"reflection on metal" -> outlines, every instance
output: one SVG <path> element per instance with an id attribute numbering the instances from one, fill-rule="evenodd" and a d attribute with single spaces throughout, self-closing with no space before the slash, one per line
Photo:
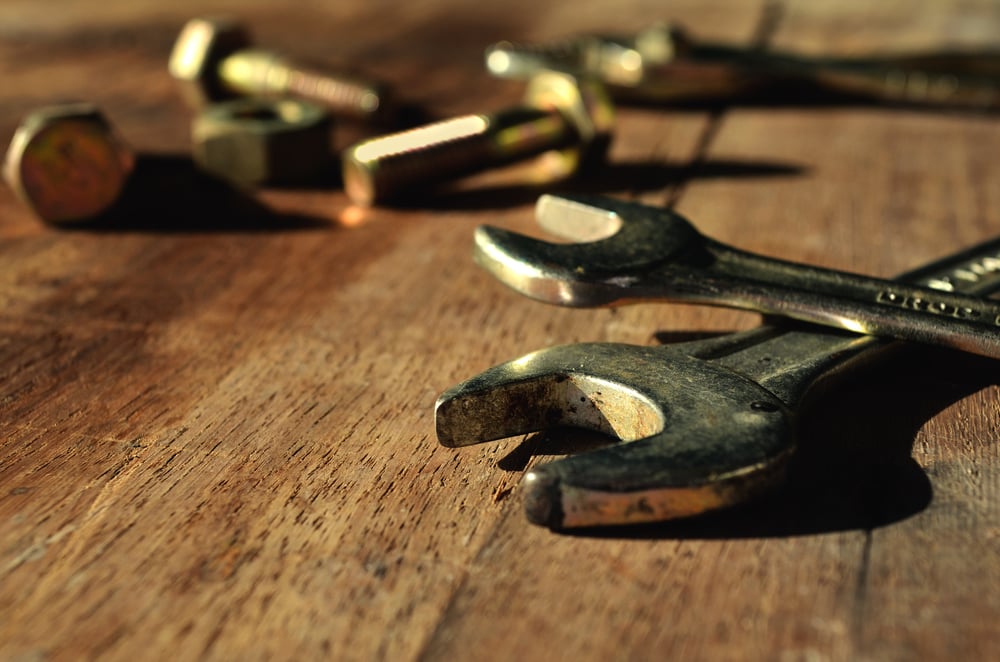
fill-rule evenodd
<path id="1" fill-rule="evenodd" d="M 578 307 L 613 305 L 637 301 L 664 300 L 743 308 L 867 334 L 942 345 L 1000 359 L 1000 303 L 954 292 L 868 277 L 760 256 L 731 247 L 700 234 L 687 220 L 669 210 L 595 196 L 544 196 L 537 202 L 537 220 L 546 230 L 568 239 L 583 239 L 586 243 L 554 244 L 489 226 L 476 229 L 476 260 L 499 280 L 524 295 L 549 303 Z M 948 275 L 958 279 L 959 271 Z"/>
<path id="2" fill-rule="evenodd" d="M 564 426 L 596 430 L 627 442 L 568 457 L 530 470 L 522 483 L 526 513 L 531 522 L 556 529 L 640 523 L 694 516 L 736 505 L 776 488 L 796 445 L 796 412 L 807 392 L 819 382 L 893 344 L 886 340 L 826 328 L 765 325 L 749 331 L 660 348 L 607 343 L 585 343 L 544 349 L 489 369 L 442 393 L 436 405 L 436 429 L 442 445 L 457 447 Z M 589 233 L 606 237 L 587 244 L 556 247 L 515 235 L 490 233 L 479 237 L 480 254 L 490 251 L 533 263 L 541 281 L 560 283 L 560 287 L 531 285 L 531 278 L 511 280 L 524 292 L 560 297 L 552 300 L 573 305 L 594 305 L 613 301 L 625 282 L 656 283 L 676 265 L 684 284 L 697 283 L 718 258 L 717 245 L 699 236 L 689 224 L 662 212 L 620 202 L 551 198 L 539 202 L 539 218 L 548 229 L 566 234 L 581 217 L 588 216 Z M 910 284 L 949 283 L 955 292 L 979 297 L 1000 289 L 1000 271 L 986 267 L 1000 258 L 999 238 L 899 277 L 891 286 L 904 291 Z M 747 274 L 760 273 L 760 258 L 750 259 Z M 485 266 L 506 279 L 503 265 L 493 262 Z M 712 282 L 723 287 L 738 274 L 729 273 Z M 980 274 L 975 280 L 955 277 L 966 272 Z M 717 292 L 718 288 L 699 286 L 698 292 Z M 594 232 L 604 222 L 607 232 Z"/>
<path id="3" fill-rule="evenodd" d="M 118 199 L 134 166 L 134 155 L 97 107 L 88 103 L 69 103 L 39 109 L 26 117 L 15 133 L 7 152 L 4 167 L 4 177 L 19 197 L 41 219 L 54 224 L 72 224 L 88 221 L 107 211 Z"/>
<path id="4" fill-rule="evenodd" d="M 336 115 L 370 120 L 387 121 L 392 111 L 385 86 L 379 83 L 352 76 L 322 72 L 301 66 L 275 53 L 252 48 L 250 35 L 242 25 L 233 20 L 222 18 L 195 18 L 185 24 L 174 45 L 168 64 L 169 72 L 179 84 L 182 93 L 191 107 L 200 108 L 210 103 L 242 95 L 275 97 L 290 95 L 322 105 Z"/>
<path id="5" fill-rule="evenodd" d="M 680 27 L 662 23 L 630 36 L 580 35 L 549 46 L 501 42 L 487 49 L 485 60 L 488 70 L 498 77 L 523 78 L 545 68 L 573 71 L 602 80 L 617 99 L 667 103 L 728 98 L 750 92 L 807 93 L 812 90 L 855 96 L 880 102 L 979 109 L 996 108 L 1000 103 L 1000 51 L 948 52 L 865 58 L 816 58 L 696 41 Z"/>
<path id="6" fill-rule="evenodd" d="M 345 150 L 341 161 L 345 190 L 356 204 L 369 205 L 404 196 L 424 187 L 498 166 L 535 157 L 536 180 L 561 178 L 583 166 L 602 160 L 609 144 L 614 121 L 614 110 L 602 87 L 596 82 L 563 73 L 543 72 L 533 76 L 528 85 L 523 106 L 487 115 L 471 115 L 447 120 L 402 132 L 370 139 Z"/>

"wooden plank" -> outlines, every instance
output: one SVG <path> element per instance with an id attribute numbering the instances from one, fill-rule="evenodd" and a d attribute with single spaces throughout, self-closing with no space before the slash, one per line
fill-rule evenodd
<path id="1" fill-rule="evenodd" d="M 554 536 L 524 525 L 517 515 L 506 516 L 478 558 L 426 651 L 428 659 L 444 659 L 475 646 L 530 658 L 542 637 L 547 654 L 558 659 L 657 658 L 722 659 L 897 659 L 995 656 L 1000 647 L 998 600 L 988 588 L 998 580 L 996 400 L 998 384 L 992 364 L 943 352 L 918 351 L 864 373 L 813 403 L 804 431 L 806 445 L 787 491 L 752 509 L 704 521 L 579 536 Z M 863 108 L 728 110 L 707 154 L 709 158 L 750 163 L 764 159 L 802 168 L 801 176 L 757 180 L 719 179 L 693 182 L 679 200 L 679 209 L 709 234 L 761 252 L 855 271 L 889 275 L 994 235 L 995 169 L 988 156 L 995 147 L 994 118 Z M 823 19 L 852 17 L 832 4 L 814 3 L 813 31 L 836 44 L 838 35 Z M 795 44 L 784 24 L 775 41 Z M 889 28 L 867 34 L 871 46 Z M 592 634 L 592 623 L 601 623 L 603 636 Z M 792 9 L 809 16 L 802 3 Z"/>
<path id="2" fill-rule="evenodd" d="M 21 115 L 37 104 L 68 96 L 98 101 L 143 155 L 148 186 L 157 194 L 108 231 L 64 233 L 39 225 L 4 191 L 0 200 L 4 238 L 4 450 L 0 464 L 2 531 L 0 648 L 5 656 L 105 656 L 115 658 L 217 656 L 412 658 L 433 629 L 471 559 L 489 534 L 514 476 L 498 476 L 491 465 L 504 449 L 488 449 L 470 461 L 436 445 L 431 418 L 436 394 L 484 360 L 495 360 L 568 326 L 569 312 L 548 318 L 490 281 L 468 259 L 471 228 L 479 221 L 511 219 L 527 228 L 533 196 L 513 190 L 506 208 L 476 210 L 474 199 L 451 200 L 451 210 L 358 211 L 337 191 L 270 191 L 259 197 L 281 215 L 247 214 L 251 201 L 190 193 L 199 183 L 186 162 L 187 117 L 163 68 L 171 40 L 194 4 L 136 13 L 129 2 L 112 4 L 65 23 L 32 20 L 32 5 L 20 6 L 18 27 L 3 44 L 8 60 L 32 63 L 14 74 L 0 125 L 10 132 Z M 438 5 L 402 11 L 389 28 L 362 3 L 298 15 L 260 3 L 246 13 L 263 38 L 333 59 L 390 45 L 385 61 L 410 100 L 437 114 L 487 109 L 517 101 L 519 86 L 488 80 L 479 60 L 483 44 L 512 34 L 511 19 L 528 13 L 504 10 L 505 21 L 495 23 L 484 11 Z M 675 172 L 687 161 L 703 119 L 692 113 L 664 131 Z M 347 41 L 332 41 L 320 19 L 341 22 Z M 649 113 L 634 121 L 638 131 L 661 127 L 664 119 Z M 94 75 L 114 69 L 118 76 L 96 87 Z M 620 176 L 606 190 L 636 186 Z M 552 36 L 574 26 L 558 19 Z M 605 311 L 589 319 L 614 320 Z"/>
<path id="3" fill-rule="evenodd" d="M 874 659 L 990 657 L 1000 648 L 998 600 L 988 589 L 998 579 L 997 494 L 1000 459 L 996 446 L 997 380 L 993 364 L 944 352 L 916 351 L 862 374 L 812 404 L 803 435 L 806 447 L 788 491 L 752 509 L 698 523 L 605 532 L 595 536 L 555 536 L 526 526 L 517 513 L 505 518 L 480 555 L 428 648 L 428 658 L 442 659 L 475 645 L 513 650 L 512 656 L 529 656 L 537 641 L 530 633 L 543 632 L 547 648 L 563 659 L 655 656 L 658 650 L 701 659 L 761 658 Z M 987 182 L 996 176 L 989 165 L 971 177 L 968 169 L 937 167 L 952 150 L 958 160 L 980 163 L 992 148 L 992 120 L 863 110 L 803 113 L 765 111 L 730 112 L 710 152 L 711 157 L 750 161 L 764 154 L 776 161 L 799 164 L 810 174 L 761 182 L 705 181 L 691 185 L 679 208 L 709 233 L 757 250 L 853 270 L 889 275 L 991 235 L 988 203 L 980 208 Z M 881 141 L 910 145 L 910 149 L 873 152 L 863 147 Z M 587 635 L 591 623 L 605 623 L 607 638 Z M 884 250 L 896 241 L 907 250 Z M 791 242 L 787 228 L 798 228 Z"/>
<path id="4" fill-rule="evenodd" d="M 618 310 L 566 310 L 532 303 L 501 288 L 469 260 L 471 229 L 484 221 L 534 233 L 530 207 L 539 189 L 516 185 L 502 172 L 410 208 L 359 211 L 338 190 L 271 190 L 245 195 L 208 187 L 187 164 L 188 116 L 163 68 L 181 21 L 204 9 L 193 1 L 65 3 L 57 15 L 34 3 L 16 0 L 0 6 L 0 62 L 6 62 L 0 132 L 8 136 L 25 111 L 58 98 L 87 98 L 98 102 L 145 157 L 130 212 L 105 231 L 64 232 L 42 226 L 0 190 L 0 412 L 0 653 L 1 657 L 434 659 L 451 656 L 599 659 L 609 657 L 882 659 L 996 654 L 999 604 L 989 590 L 1000 574 L 996 444 L 997 390 L 991 362 L 934 351 L 865 373 L 814 407 L 801 466 L 787 492 L 750 509 L 700 522 L 578 536 L 558 536 L 523 521 L 517 485 L 523 468 L 543 459 L 544 443 L 516 439 L 458 451 L 437 446 L 432 405 L 440 390 L 497 362 L 549 345 L 597 339 L 639 343 L 755 325 L 755 315 L 685 306 L 641 305 Z M 761 252 L 886 276 L 993 234 L 994 118 L 835 107 L 681 111 L 623 108 L 609 168 L 570 187 L 677 205 L 707 233 Z M 501 38 L 550 39 L 582 30 L 633 31 L 654 17 L 676 18 L 701 37 L 746 41 L 763 13 L 761 3 L 680 1 L 665 11 L 657 2 L 589 0 L 555 7 L 524 2 L 477 6 L 440 0 L 394 6 L 356 2 L 297 8 L 257 0 L 238 7 L 262 42 L 318 61 L 356 63 L 396 84 L 404 98 L 436 117 L 517 103 L 520 85 L 488 79 L 478 61 L 484 45 Z M 825 3 L 789 3 L 773 42 L 806 50 L 978 40 L 981 33 L 943 8 L 914 13 L 895 1 L 875 8 Z M 344 145 L 366 131 L 343 125 L 333 143 Z M 995 22 L 982 2 L 964 15 Z"/>

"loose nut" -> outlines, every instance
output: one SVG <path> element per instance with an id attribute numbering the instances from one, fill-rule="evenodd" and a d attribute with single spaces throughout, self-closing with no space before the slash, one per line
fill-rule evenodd
<path id="1" fill-rule="evenodd" d="M 332 157 L 329 142 L 331 120 L 326 111 L 309 103 L 288 99 L 275 100 L 248 98 L 229 101 L 210 106 L 196 116 L 192 128 L 195 160 L 202 169 L 230 181 L 246 185 L 269 183 L 295 183 L 316 175 L 330 163 Z"/>

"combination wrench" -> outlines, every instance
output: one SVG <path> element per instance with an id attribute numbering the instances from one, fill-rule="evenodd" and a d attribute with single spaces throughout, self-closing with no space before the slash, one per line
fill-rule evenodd
<path id="1" fill-rule="evenodd" d="M 533 468 L 522 481 L 526 514 L 531 522 L 556 529 L 649 522 L 693 516 L 730 507 L 773 490 L 782 481 L 796 445 L 799 408 L 811 389 L 831 376 L 873 357 L 895 344 L 885 339 L 826 328 L 766 323 L 755 329 L 692 342 L 652 347 L 611 343 L 584 343 L 547 348 L 494 367 L 445 391 L 438 399 L 434 418 L 440 444 L 457 447 L 559 427 L 592 429 L 627 442 L 576 455 Z M 984 296 L 1000 289 L 1000 237 L 898 277 L 893 285 L 903 288 L 907 283 L 948 288 L 964 294 Z M 531 279 L 540 290 L 575 292 L 579 281 L 574 272 L 551 271 Z"/>
<path id="2" fill-rule="evenodd" d="M 817 57 L 705 41 L 694 37 L 679 25 L 657 23 L 632 35 L 581 34 L 550 44 L 518 44 L 507 41 L 492 45 L 485 53 L 485 65 L 493 75 L 504 78 L 524 78 L 542 70 L 556 69 L 576 72 L 603 82 L 617 100 L 628 102 L 675 104 L 726 99 L 743 96 L 794 94 L 812 96 L 832 94 L 883 103 L 975 110 L 995 110 L 1000 104 L 1000 53 L 994 50 L 947 51 L 853 58 Z"/>
<path id="3" fill-rule="evenodd" d="M 490 226 L 478 227 L 475 234 L 475 260 L 500 281 L 530 298 L 563 306 L 590 307 L 653 300 L 665 300 L 742 308 L 867 334 L 947 346 L 1000 359 L 1000 303 L 962 293 L 957 283 L 964 278 L 978 278 L 977 272 L 960 272 L 919 285 L 869 277 L 765 257 L 731 247 L 700 234 L 687 220 L 669 210 L 604 197 L 543 195 L 536 205 L 536 219 L 550 233 L 584 242 L 568 244 L 554 244 Z M 1000 259 L 986 260 L 978 269 L 1000 269 Z"/>

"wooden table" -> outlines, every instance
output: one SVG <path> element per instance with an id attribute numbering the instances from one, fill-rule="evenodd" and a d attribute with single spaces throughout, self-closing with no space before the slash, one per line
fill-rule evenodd
<path id="1" fill-rule="evenodd" d="M 334 65 L 342 62 L 392 83 L 404 100 L 435 118 L 515 104 L 522 86 L 485 75 L 481 48 L 499 39 L 544 40 L 582 31 L 634 31 L 656 18 L 676 19 L 699 36 L 748 44 L 769 12 L 761 1 L 652 1 L 340 3 L 62 2 L 9 0 L 0 6 L 0 133 L 8 138 L 27 111 L 62 99 L 97 102 L 140 154 L 141 194 L 129 215 L 108 227 L 68 232 L 38 223 L 5 188 L 0 193 L 0 431 L 0 655 L 5 659 L 707 659 L 839 660 L 995 659 L 1000 649 L 1000 392 L 995 361 L 921 348 L 853 376 L 811 404 L 803 420 L 803 450 L 787 490 L 746 510 L 696 521 L 564 536 L 527 524 L 517 484 L 526 467 L 551 459 L 543 439 L 514 439 L 455 451 L 438 446 L 433 427 L 434 398 L 445 388 L 494 364 L 552 344 L 602 340 L 644 344 L 753 327 L 757 316 L 720 309 L 648 304 L 613 310 L 568 310 L 530 302 L 499 285 L 470 261 L 472 230 L 482 222 L 534 233 L 532 205 L 540 191 L 491 174 L 452 192 L 394 209 L 358 210 L 337 187 L 263 190 L 244 195 L 203 188 L 189 161 L 189 117 L 164 66 L 175 35 L 190 15 L 238 11 L 263 46 Z M 555 190 L 582 189 L 676 207 L 705 233 L 756 252 L 870 274 L 892 275 L 997 234 L 1000 223 L 1000 127 L 995 116 L 835 103 L 734 106 L 718 109 L 622 108 L 609 166 L 599 176 Z M 1000 19 L 989 1 L 932 3 L 786 0 L 767 41 L 774 47 L 839 54 L 996 44 Z M 345 124 L 335 135 L 339 148 L 366 134 Z"/>

